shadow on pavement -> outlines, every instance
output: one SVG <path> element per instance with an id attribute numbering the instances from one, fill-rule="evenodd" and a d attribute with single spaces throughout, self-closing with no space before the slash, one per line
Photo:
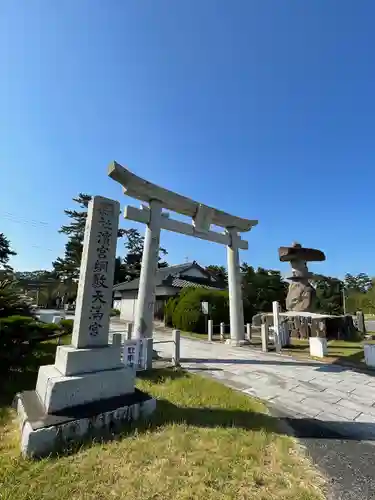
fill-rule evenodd
<path id="1" fill-rule="evenodd" d="M 337 363 L 328 363 L 311 361 L 297 360 L 285 360 L 285 357 L 280 359 L 280 361 L 276 360 L 239 359 L 233 358 L 226 359 L 212 358 L 181 358 L 181 362 L 189 363 L 216 364 L 252 365 L 261 365 L 265 366 L 269 365 L 280 366 L 293 366 L 297 367 L 302 366 L 316 367 L 316 371 L 330 373 L 353 372 L 364 374 L 373 377 L 375 376 L 375 371 L 369 369 L 352 366 L 351 364 L 346 365 Z"/>

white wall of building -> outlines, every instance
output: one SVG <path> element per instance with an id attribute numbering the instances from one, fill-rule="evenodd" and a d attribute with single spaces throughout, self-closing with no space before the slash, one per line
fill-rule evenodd
<path id="1" fill-rule="evenodd" d="M 138 290 L 130 290 L 128 291 L 116 291 L 114 295 L 114 303 L 113 307 L 120 310 L 120 319 L 133 322 L 134 320 L 137 302 Z M 168 297 L 176 295 L 178 293 L 178 289 L 172 287 L 160 286 L 156 288 L 156 297 Z M 198 269 L 192 268 L 180 274 L 182 278 L 187 277 L 204 278 L 208 277 Z M 156 300 L 155 307 L 157 310 L 164 303 L 164 299 Z"/>

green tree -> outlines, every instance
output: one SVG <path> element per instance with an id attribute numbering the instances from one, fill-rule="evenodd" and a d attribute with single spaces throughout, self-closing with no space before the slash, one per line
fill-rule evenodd
<path id="1" fill-rule="evenodd" d="M 53 272 L 46 270 L 36 270 L 34 271 L 21 271 L 23 272 L 18 271 L 14 273 L 14 276 L 16 280 L 21 281 L 30 281 L 41 282 L 53 279 L 57 278 L 56 277 Z"/>
<path id="2" fill-rule="evenodd" d="M 253 315 L 259 312 L 272 312 L 272 301 L 278 301 L 283 309 L 285 309 L 285 302 L 288 285 L 283 279 L 279 271 L 260 268 L 256 270 L 251 266 L 245 263 L 241 267 L 245 322 L 250 321 Z"/>
<path id="3" fill-rule="evenodd" d="M 225 266 L 214 265 L 210 265 L 206 267 L 206 270 L 211 274 L 217 279 L 219 283 L 221 283 L 226 287 L 228 283 L 228 275 Z"/>
<path id="4" fill-rule="evenodd" d="M 60 279 L 73 281 L 78 279 L 79 275 L 79 271 L 82 254 L 84 234 L 87 215 L 87 211 L 88 205 L 92 197 L 90 195 L 83 193 L 79 193 L 78 197 L 72 199 L 74 202 L 78 203 L 81 209 L 80 211 L 67 209 L 63 211 L 71 221 L 70 223 L 62 226 L 59 232 L 68 236 L 68 241 L 65 246 L 65 254 L 63 258 L 58 258 L 52 264 L 56 274 Z"/>
<path id="5" fill-rule="evenodd" d="M 124 267 L 123 271 L 125 275 L 125 281 L 130 281 L 139 277 L 140 275 L 141 265 L 144 243 L 144 237 L 140 235 L 139 230 L 132 228 L 124 231 L 126 238 L 125 248 L 127 252 L 123 260 Z M 167 255 L 167 252 L 164 248 L 160 247 L 159 252 L 159 259 L 158 266 L 159 268 L 168 266 L 167 262 L 163 261 L 161 256 Z"/>
<path id="6" fill-rule="evenodd" d="M 360 310 L 367 314 L 375 314 L 375 288 L 370 288 L 366 293 L 358 292 L 349 292 L 347 296 L 346 302 L 347 312 L 354 314 L 355 313 Z"/>
<path id="7" fill-rule="evenodd" d="M 329 277 L 325 277 L 316 281 L 314 284 L 316 290 L 317 306 L 318 312 L 323 313 L 337 315 L 343 314 L 343 294 L 344 282 L 338 279 Z"/>
<path id="8" fill-rule="evenodd" d="M 2 269 L 6 271 L 12 270 L 8 263 L 11 256 L 14 256 L 18 254 L 15 251 L 11 249 L 11 245 L 9 239 L 3 234 L 5 233 L 0 233 L 0 269 Z"/>
<path id="9" fill-rule="evenodd" d="M 345 288 L 349 293 L 354 292 L 359 292 L 364 293 L 371 289 L 373 285 L 372 279 L 365 273 L 360 273 L 357 275 L 352 275 L 348 273 L 345 275 L 344 284 Z"/>
<path id="10" fill-rule="evenodd" d="M 25 296 L 21 294 L 16 281 L 7 279 L 3 279 L 5 280 L 0 280 L 0 318 L 4 318 L 10 316 L 17 315 L 28 316 L 32 316 L 32 312 L 30 303 Z"/>

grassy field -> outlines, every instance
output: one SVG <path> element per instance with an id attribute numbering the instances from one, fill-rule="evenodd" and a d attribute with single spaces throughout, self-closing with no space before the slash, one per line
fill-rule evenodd
<path id="1" fill-rule="evenodd" d="M 75 453 L 37 461 L 24 460 L 19 455 L 19 433 L 14 414 L 9 405 L 13 392 L 20 389 L 20 385 L 34 387 L 36 370 L 39 362 L 53 362 L 55 345 L 46 343 L 25 372 L 12 377 L 6 384 L 7 390 L 2 392 L 0 415 L 0 500 L 7 500 L 104 500 L 113 499 L 146 500 L 179 500 L 198 499 L 213 500 L 278 499 L 312 500 L 324 498 L 322 480 L 294 439 L 284 435 L 277 420 L 267 414 L 263 404 L 231 390 L 212 380 L 173 370 L 156 370 L 138 379 L 138 386 L 158 398 L 158 409 L 151 422 L 129 430 L 116 440 L 86 445 Z"/>

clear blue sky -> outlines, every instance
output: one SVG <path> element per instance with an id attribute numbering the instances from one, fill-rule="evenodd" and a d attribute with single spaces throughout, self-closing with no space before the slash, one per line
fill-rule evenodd
<path id="1" fill-rule="evenodd" d="M 312 268 L 336 276 L 364 271 L 375 275 L 374 245 L 375 185 L 375 62 L 374 1 L 343 0 L 233 0 L 78 0 L 51 1 L 23 0 L 2 2 L 0 9 L 0 165 L 0 230 L 10 238 L 19 255 L 11 261 L 17 269 L 49 268 L 56 257 L 63 254 L 65 237 L 56 232 L 65 221 L 63 209 L 71 206 L 71 198 L 79 192 L 104 195 L 128 203 L 119 186 L 106 175 L 107 164 L 114 159 L 150 181 L 236 215 L 259 220 L 259 225 L 247 235 L 250 249 L 240 257 L 251 265 L 288 270 L 278 261 L 277 248 L 295 241 L 326 251 L 327 261 Z M 205 265 L 225 263 L 225 247 L 164 232 L 161 243 L 167 247 L 171 264 L 194 259 Z"/>

